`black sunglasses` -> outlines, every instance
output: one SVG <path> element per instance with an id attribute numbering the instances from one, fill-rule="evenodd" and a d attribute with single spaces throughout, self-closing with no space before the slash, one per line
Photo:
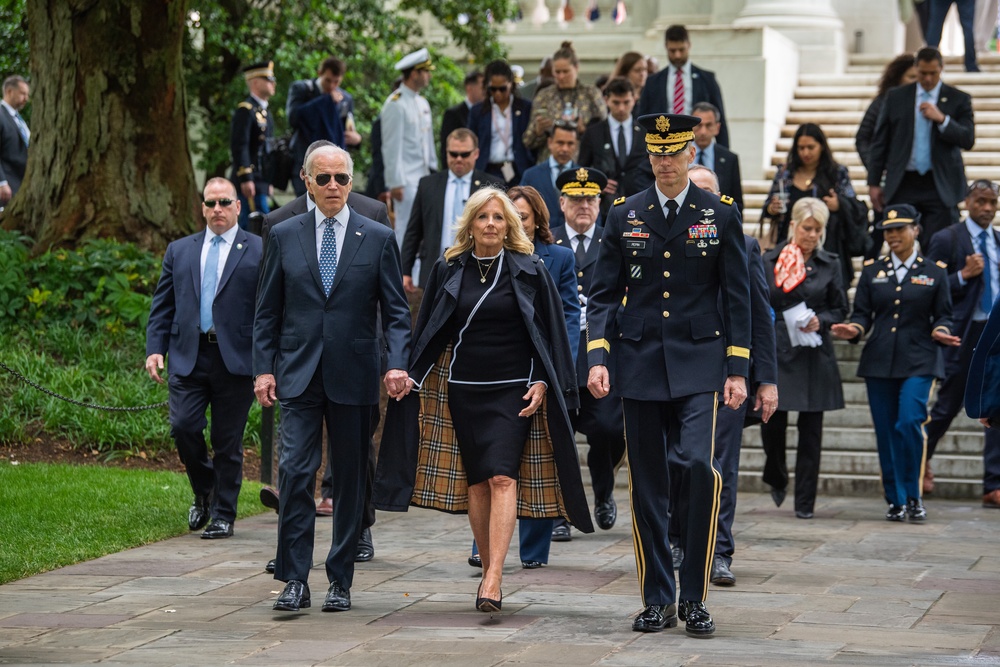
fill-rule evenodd
<path id="1" fill-rule="evenodd" d="M 331 179 L 335 180 L 338 185 L 345 186 L 351 182 L 352 178 L 350 174 L 344 173 L 331 174 L 327 173 L 321 173 L 312 177 L 318 186 L 326 186 L 330 183 Z"/>
<path id="2" fill-rule="evenodd" d="M 473 151 L 460 152 L 456 151 L 450 151 L 449 149 L 448 153 L 450 157 L 455 158 L 459 158 L 464 159 L 469 157 L 472 155 Z"/>
<path id="3" fill-rule="evenodd" d="M 219 199 L 217 200 L 204 200 L 204 205 L 209 208 L 214 208 L 217 204 L 223 208 L 226 208 L 230 206 L 235 202 L 231 199 Z"/>
<path id="4" fill-rule="evenodd" d="M 488 89 L 490 93 L 504 92 L 509 89 L 509 84 L 501 86 L 489 86 Z"/>

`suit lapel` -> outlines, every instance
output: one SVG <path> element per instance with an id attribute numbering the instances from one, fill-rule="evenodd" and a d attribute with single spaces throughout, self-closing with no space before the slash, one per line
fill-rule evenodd
<path id="1" fill-rule="evenodd" d="M 316 241 L 316 232 L 315 219 L 313 215 L 304 216 L 300 221 L 300 228 L 298 232 L 298 236 L 304 257 L 316 284 L 322 293 L 323 289 L 322 281 L 319 269 L 318 252 Z"/>
<path id="2" fill-rule="evenodd" d="M 217 288 L 217 293 L 221 292 L 243 256 L 244 256 L 248 241 L 246 232 L 240 229 L 237 233 L 234 239 L 234 245 L 230 249 L 222 275 Z"/>
<path id="3" fill-rule="evenodd" d="M 366 233 L 363 228 L 365 223 L 358 223 L 357 219 L 361 216 L 352 210 L 347 226 L 345 235 L 344 246 L 338 259 L 336 275 L 330 293 L 331 296 L 337 288 L 344 274 L 349 268 L 365 237 Z"/>
<path id="4" fill-rule="evenodd" d="M 596 262 L 599 251 L 601 240 L 603 236 L 603 227 L 598 227 L 595 223 L 594 234 L 588 247 L 585 254 L 584 264 L 577 267 L 578 271 L 582 271 L 591 265 Z"/>
<path id="5" fill-rule="evenodd" d="M 204 243 L 206 231 L 202 231 L 193 236 L 191 240 L 193 248 L 193 252 L 191 256 L 193 260 L 190 267 L 192 283 L 196 294 L 200 297 L 201 291 L 201 251 Z"/>

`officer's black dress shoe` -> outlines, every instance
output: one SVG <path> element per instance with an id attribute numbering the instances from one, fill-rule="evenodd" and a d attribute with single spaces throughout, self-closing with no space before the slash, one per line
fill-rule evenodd
<path id="1" fill-rule="evenodd" d="M 614 498 L 610 497 L 602 501 L 595 501 L 594 515 L 597 526 L 603 530 L 609 530 L 614 526 L 617 516 L 617 510 Z"/>
<path id="2" fill-rule="evenodd" d="M 332 581 L 322 607 L 322 611 L 326 612 L 345 611 L 351 609 L 351 603 L 349 590 L 343 587 L 338 582 Z"/>
<path id="3" fill-rule="evenodd" d="M 296 580 L 289 580 L 273 606 L 273 610 L 288 611 L 298 611 L 302 608 L 309 608 L 311 605 L 311 600 L 309 588 L 307 582 Z"/>
<path id="4" fill-rule="evenodd" d="M 278 490 L 270 486 L 266 486 L 261 488 L 259 495 L 260 502 L 266 507 L 278 512 L 279 508 L 279 497 Z"/>
<path id="5" fill-rule="evenodd" d="M 366 562 L 372 560 L 375 553 L 370 528 L 364 528 L 360 535 L 357 547 L 355 562 Z"/>
<path id="6" fill-rule="evenodd" d="M 673 605 L 649 605 L 634 620 L 632 626 L 633 631 L 642 632 L 659 632 L 666 628 L 671 628 L 676 627 L 677 623 L 676 607 Z"/>
<path id="7" fill-rule="evenodd" d="M 906 512 L 905 507 L 900 505 L 890 504 L 885 516 L 887 521 L 900 522 L 904 521 Z"/>
<path id="8" fill-rule="evenodd" d="M 521 561 L 522 569 L 537 569 L 542 568 L 544 564 L 542 562 L 535 560 L 530 560 L 526 561 Z"/>
<path id="9" fill-rule="evenodd" d="M 920 499 L 916 499 L 910 498 L 907 503 L 906 512 L 909 521 L 914 522 L 924 522 L 927 518 L 927 513 Z"/>
<path id="10" fill-rule="evenodd" d="M 234 532 L 232 523 L 219 519 L 213 519 L 209 524 L 201 536 L 202 539 L 218 539 L 227 538 L 233 536 Z"/>
<path id="11" fill-rule="evenodd" d="M 275 559 L 271 559 L 266 563 L 265 568 L 265 572 L 273 574 L 275 570 Z"/>
<path id="12" fill-rule="evenodd" d="M 795 514 L 796 518 L 809 520 L 813 518 L 815 514 L 811 511 L 803 510 L 795 510 Z"/>
<path id="13" fill-rule="evenodd" d="M 671 549 L 671 554 L 673 566 L 674 570 L 679 570 L 684 559 L 684 549 L 678 546 L 673 546 Z"/>
<path id="14" fill-rule="evenodd" d="M 711 583 L 720 586 L 731 586 L 735 585 L 735 578 L 731 571 L 729 566 L 721 556 L 715 556 L 713 562 L 710 579 Z"/>
<path id="15" fill-rule="evenodd" d="M 188 518 L 189 530 L 194 531 L 203 528 L 208 522 L 210 518 L 209 511 L 209 496 L 195 496 L 193 503 L 189 509 L 189 514 Z"/>
<path id="16" fill-rule="evenodd" d="M 480 555 L 478 554 L 472 554 L 468 559 L 468 564 L 473 567 L 481 568 L 483 567 Z"/>
<path id="17" fill-rule="evenodd" d="M 572 538 L 569 525 L 564 522 L 556 525 L 554 527 L 551 534 L 551 540 L 554 542 L 568 542 L 572 540 Z"/>
<path id="18" fill-rule="evenodd" d="M 713 634 L 715 630 L 715 625 L 704 603 L 700 601 L 687 601 L 681 600 L 678 606 L 678 617 L 686 623 L 686 633 L 691 636 L 696 637 L 707 637 Z"/>
<path id="19" fill-rule="evenodd" d="M 770 495 L 771 495 L 773 501 L 777 507 L 781 506 L 786 496 L 786 489 L 779 489 L 775 487 L 771 487 Z"/>

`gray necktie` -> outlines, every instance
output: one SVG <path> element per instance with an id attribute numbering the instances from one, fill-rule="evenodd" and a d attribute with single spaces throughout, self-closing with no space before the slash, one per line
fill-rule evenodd
<path id="1" fill-rule="evenodd" d="M 336 218 L 325 218 L 324 223 L 325 227 L 322 236 L 319 266 L 322 283 L 325 295 L 329 295 L 335 278 L 337 266 L 337 251 L 334 227 L 336 223 Z"/>

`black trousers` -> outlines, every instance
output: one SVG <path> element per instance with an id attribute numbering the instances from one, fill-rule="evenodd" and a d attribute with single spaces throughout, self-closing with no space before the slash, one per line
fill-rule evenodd
<path id="1" fill-rule="evenodd" d="M 817 490 L 821 456 L 823 412 L 799 412 L 797 426 L 799 435 L 798 440 L 795 473 L 795 511 L 813 512 Z M 761 423 L 761 436 L 766 459 L 763 474 L 763 481 L 773 487 L 785 490 L 789 479 L 786 461 L 786 434 L 788 422 L 788 411 L 777 410 L 766 424 Z"/>
<path id="2" fill-rule="evenodd" d="M 324 391 L 321 372 L 319 368 L 301 396 L 280 400 L 283 422 L 279 482 L 280 505 L 275 579 L 307 581 L 313 558 L 315 523 L 314 478 L 322 459 L 322 429 L 325 422 L 327 430 L 327 455 L 333 462 L 333 502 L 334 508 L 332 542 L 326 560 L 327 578 L 349 589 L 353 582 L 354 562 L 361 525 L 368 463 L 372 405 L 344 405 L 329 401 Z"/>
<path id="3" fill-rule="evenodd" d="M 570 416 L 574 430 L 587 436 L 589 447 L 587 460 L 596 501 L 606 501 L 612 497 L 615 484 L 615 472 L 625 456 L 625 434 L 620 400 L 609 396 L 599 399 L 594 398 L 586 387 L 579 387 L 580 409 Z"/>
<path id="4" fill-rule="evenodd" d="M 702 393 L 664 402 L 623 399 L 623 406 L 630 479 L 630 500 L 633 518 L 633 539 L 643 605 L 670 605 L 678 600 L 668 537 L 671 489 L 687 502 L 677 508 L 686 552 L 680 573 L 680 600 L 704 601 L 707 595 L 711 563 L 715 545 L 722 477 L 713 461 L 714 427 L 718 393 Z"/>
<path id="5" fill-rule="evenodd" d="M 921 230 L 918 239 L 922 248 L 928 248 L 930 240 L 937 232 L 952 224 L 959 222 L 959 212 L 957 206 L 948 206 L 941 199 L 936 189 L 932 170 L 923 175 L 908 170 L 904 175 L 901 184 L 887 205 L 902 203 L 909 204 L 915 207 L 921 215 L 920 226 Z"/>
<path id="6" fill-rule="evenodd" d="M 170 375 L 168 379 L 169 393 L 169 417 L 171 433 L 195 495 L 211 496 L 210 517 L 230 522 L 235 521 L 239 494 L 242 482 L 243 453 L 242 442 L 249 409 L 254 399 L 252 377 L 229 374 L 217 344 L 202 340 L 194 370 L 187 376 Z M 210 459 L 203 431 L 207 425 L 206 410 L 210 405 L 212 414 L 210 437 L 213 453 Z"/>

